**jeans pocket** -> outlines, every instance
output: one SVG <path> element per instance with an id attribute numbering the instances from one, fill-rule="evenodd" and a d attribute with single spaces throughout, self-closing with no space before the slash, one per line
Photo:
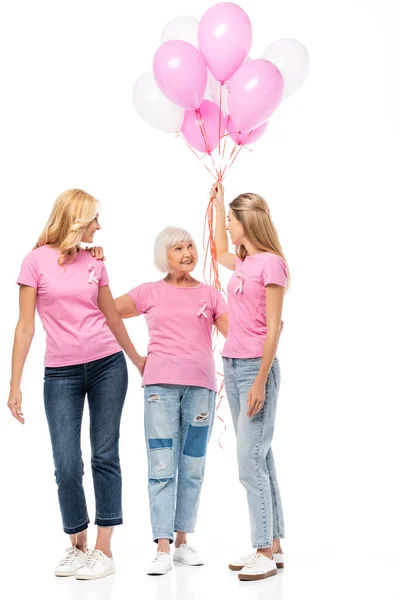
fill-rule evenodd
<path id="1" fill-rule="evenodd" d="M 205 456 L 207 446 L 209 430 L 209 426 L 196 426 L 190 425 L 189 428 L 183 452 L 183 454 L 187 456 L 199 458 Z"/>

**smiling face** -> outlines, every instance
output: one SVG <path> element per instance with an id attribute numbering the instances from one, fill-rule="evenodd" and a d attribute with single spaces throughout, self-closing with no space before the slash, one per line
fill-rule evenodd
<path id="1" fill-rule="evenodd" d="M 94 236 L 96 231 L 101 229 L 98 218 L 100 218 L 99 217 L 98 213 L 95 218 L 89 225 L 86 230 L 83 236 L 82 237 L 82 242 L 87 243 L 93 243 L 94 239 Z"/>
<path id="2" fill-rule="evenodd" d="M 197 260 L 196 248 L 193 242 L 189 241 L 176 244 L 167 250 L 167 257 L 170 268 L 170 273 L 185 274 L 190 273 L 195 268 Z"/>
<path id="3" fill-rule="evenodd" d="M 236 217 L 232 210 L 230 208 L 227 218 L 227 224 L 226 228 L 231 238 L 231 241 L 233 245 L 237 246 L 244 243 L 244 231 L 243 227 Z"/>

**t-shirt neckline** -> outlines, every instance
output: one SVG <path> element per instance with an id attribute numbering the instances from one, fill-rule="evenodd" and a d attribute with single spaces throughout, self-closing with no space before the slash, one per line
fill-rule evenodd
<path id="1" fill-rule="evenodd" d="M 195 286 L 186 287 L 182 286 L 178 286 L 172 285 L 168 283 L 163 279 L 160 281 L 169 287 L 176 289 L 187 290 L 198 289 L 202 284 L 203 286 L 202 282 L 199 282 L 199 284 Z"/>

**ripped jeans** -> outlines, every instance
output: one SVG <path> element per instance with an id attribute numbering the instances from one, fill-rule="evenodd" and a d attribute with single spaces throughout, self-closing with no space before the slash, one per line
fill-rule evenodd
<path id="1" fill-rule="evenodd" d="M 148 483 L 151 521 L 154 541 L 161 539 L 168 539 L 172 542 L 174 538 L 174 531 L 193 533 L 197 517 L 201 489 L 204 475 L 207 445 L 211 434 L 215 408 L 215 392 L 209 389 L 195 386 L 162 384 L 145 386 L 144 391 L 145 408 L 144 412 L 146 441 L 148 460 Z"/>

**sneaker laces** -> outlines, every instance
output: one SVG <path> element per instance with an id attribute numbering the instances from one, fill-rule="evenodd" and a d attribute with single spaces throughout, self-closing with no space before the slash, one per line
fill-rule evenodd
<path id="1" fill-rule="evenodd" d="M 183 548 L 188 551 L 194 554 L 196 554 L 197 553 L 195 549 L 194 548 L 189 546 L 186 544 L 182 544 L 178 547 L 181 548 Z"/>
<path id="2" fill-rule="evenodd" d="M 240 562 L 244 564 L 246 564 L 254 557 L 255 553 L 252 553 L 240 559 Z"/>
<path id="3" fill-rule="evenodd" d="M 93 570 L 94 567 L 101 557 L 98 550 L 89 550 L 87 554 L 87 558 L 84 567 Z"/>
<path id="4" fill-rule="evenodd" d="M 169 555 L 169 553 L 165 552 L 157 552 L 155 559 L 152 561 L 155 562 L 162 560 L 163 556 L 165 555 Z"/>
<path id="5" fill-rule="evenodd" d="M 262 556 L 261 554 L 257 553 L 256 553 L 252 555 L 252 556 L 245 565 L 246 568 L 251 568 L 255 567 L 260 560 Z"/>
<path id="6" fill-rule="evenodd" d="M 60 563 L 60 566 L 68 566 L 72 564 L 78 554 L 79 550 L 76 547 L 72 547 L 67 549 L 66 550 L 67 555 L 64 557 Z"/>

